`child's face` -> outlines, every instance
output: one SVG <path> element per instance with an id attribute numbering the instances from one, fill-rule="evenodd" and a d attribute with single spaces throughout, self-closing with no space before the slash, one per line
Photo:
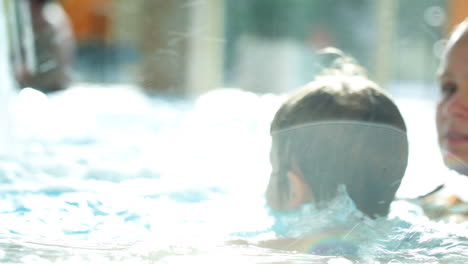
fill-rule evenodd
<path id="1" fill-rule="evenodd" d="M 461 168 L 457 166 L 463 163 L 462 168 L 468 163 L 468 38 L 466 35 L 450 48 L 442 65 L 439 78 L 441 97 L 437 107 L 437 116 L 436 118 L 439 144 L 443 154 L 445 164 L 453 169 L 461 170 Z M 463 173 L 468 170 L 463 169 Z"/>

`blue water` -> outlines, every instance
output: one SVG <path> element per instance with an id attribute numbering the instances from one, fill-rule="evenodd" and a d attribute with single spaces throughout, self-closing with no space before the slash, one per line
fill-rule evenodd
<path id="1" fill-rule="evenodd" d="M 150 98 L 129 87 L 96 87 L 85 85 L 49 97 L 30 89 L 23 90 L 14 100 L 13 108 L 16 136 L 11 154 L 2 158 L 0 164 L 0 263 L 311 263 L 399 263 L 468 263 L 468 225 L 428 221 L 421 213 L 420 208 L 404 201 L 395 203 L 392 218 L 373 220 L 363 218 L 345 195 L 338 198 L 324 211 L 306 207 L 286 215 L 274 215 L 265 208 L 263 195 L 270 171 L 268 158 L 270 139 L 268 133 L 270 120 L 283 97 L 275 95 L 261 95 L 235 90 L 218 90 L 192 100 Z M 336 228 L 341 229 L 344 247 L 327 248 L 323 244 L 311 245 L 312 255 L 257 247 L 256 241 L 282 236 L 298 237 L 305 233 L 320 234 L 330 242 Z M 403 197 L 415 196 L 437 184 L 442 175 L 427 176 L 426 185 L 416 188 L 412 184 L 421 180 L 414 171 L 429 172 L 418 165 L 439 157 L 437 151 L 422 160 L 416 146 L 431 138 L 432 133 L 426 133 L 426 138 L 417 137 L 414 141 L 413 161 L 399 195 Z M 410 108 L 408 119 L 427 120 L 408 132 L 411 136 L 419 131 L 429 131 L 431 103 L 418 100 L 406 99 L 399 101 L 403 110 Z M 246 243 L 231 243 L 235 239 Z"/>

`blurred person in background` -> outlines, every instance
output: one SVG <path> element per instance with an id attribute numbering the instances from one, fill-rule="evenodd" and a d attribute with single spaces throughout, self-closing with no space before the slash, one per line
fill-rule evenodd
<path id="1" fill-rule="evenodd" d="M 468 162 L 468 21 L 466 18 L 465 21 L 458 25 L 450 36 L 443 54 L 438 73 L 440 92 L 440 98 L 437 106 L 436 125 L 437 123 L 438 141 L 445 165 L 459 174 L 453 177 L 448 177 L 446 183 L 440 186 L 432 192 L 422 197 L 422 205 L 425 212 L 430 218 L 439 219 L 443 219 L 455 222 L 459 222 L 468 220 L 468 195 L 467 195 L 468 181 Z"/>
<path id="2" fill-rule="evenodd" d="M 75 42 L 69 19 L 61 4 L 55 0 L 25 0 L 29 2 L 30 18 L 32 29 L 33 46 L 34 52 L 34 63 L 33 67 L 28 67 L 25 56 L 14 59 L 14 63 L 15 75 L 20 88 L 30 87 L 46 93 L 65 89 L 69 86 L 71 79 L 72 64 Z M 25 54 L 25 45 L 21 45 L 20 53 Z M 20 41 L 24 43 L 24 36 Z M 26 26 L 23 21 L 22 27 Z"/>

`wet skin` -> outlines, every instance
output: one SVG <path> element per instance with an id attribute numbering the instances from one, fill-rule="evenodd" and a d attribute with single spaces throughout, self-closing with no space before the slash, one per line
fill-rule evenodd
<path id="1" fill-rule="evenodd" d="M 468 173 L 468 75 L 468 36 L 465 36 L 454 44 L 449 50 L 443 63 L 442 63 L 439 77 L 440 95 L 440 100 L 437 107 L 437 115 L 436 119 L 439 145 L 444 156 L 444 161 L 448 167 L 455 169 L 464 174 Z"/>

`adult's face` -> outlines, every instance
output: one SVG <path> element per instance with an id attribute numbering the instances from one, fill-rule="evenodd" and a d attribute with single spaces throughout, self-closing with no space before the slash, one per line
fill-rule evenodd
<path id="1" fill-rule="evenodd" d="M 453 45 L 449 50 L 443 63 L 441 69 L 441 73 L 439 77 L 441 96 L 437 109 L 437 116 L 436 118 L 439 144 L 443 155 L 444 161 L 447 166 L 468 176 L 468 37 L 464 37 Z"/>

